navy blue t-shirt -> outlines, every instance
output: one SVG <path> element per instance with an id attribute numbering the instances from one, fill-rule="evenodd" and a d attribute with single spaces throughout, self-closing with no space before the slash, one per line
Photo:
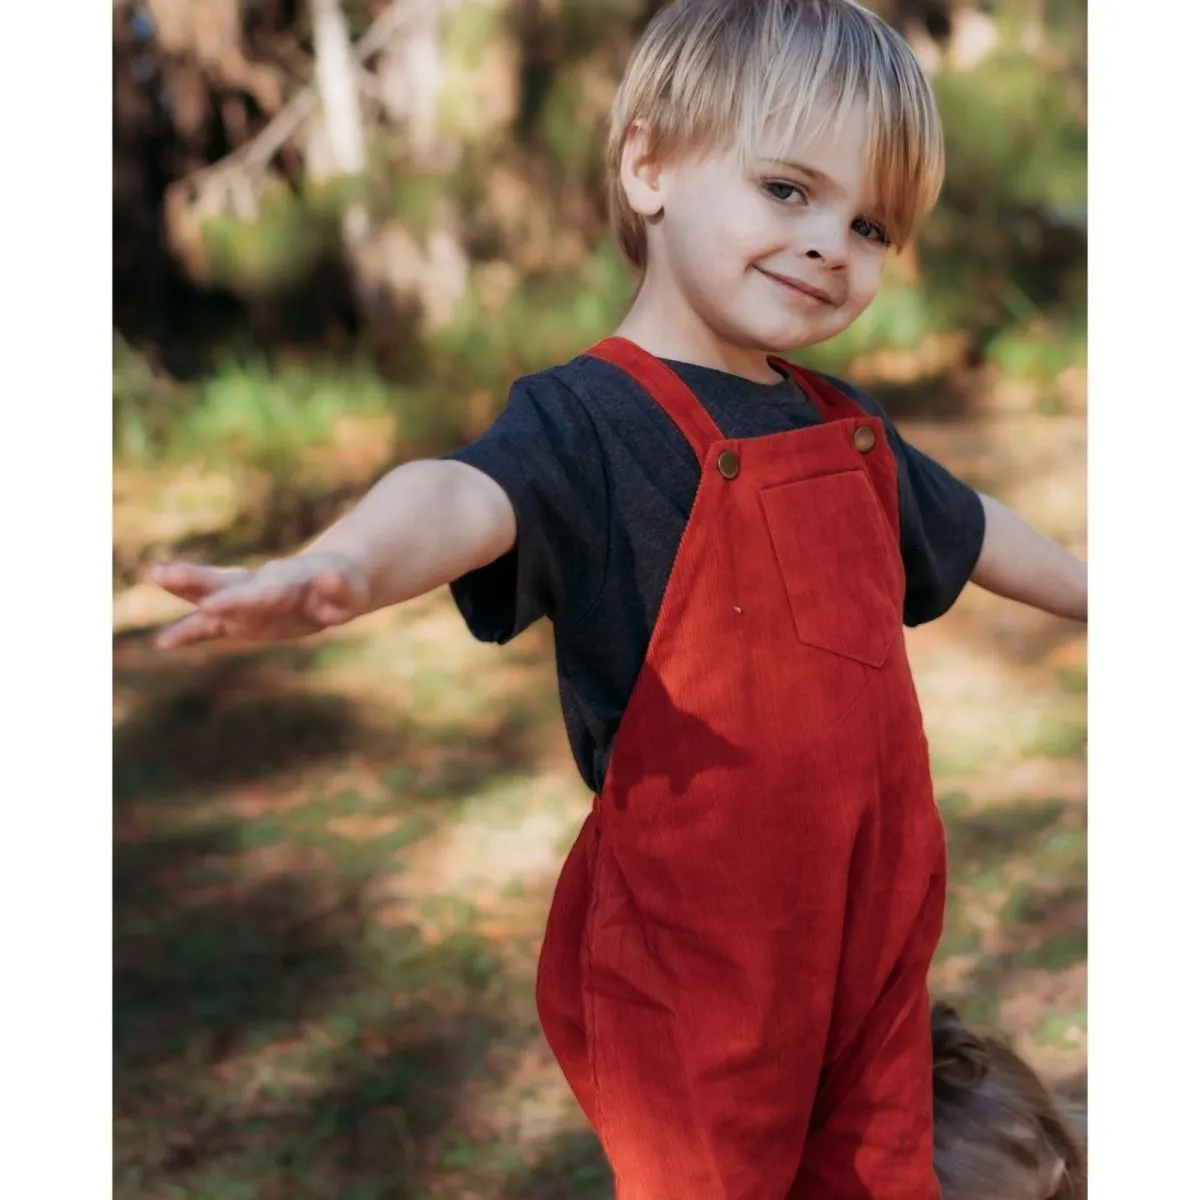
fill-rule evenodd
<path id="1" fill-rule="evenodd" d="M 679 429 L 637 382 L 612 364 L 585 356 L 515 382 L 503 413 L 479 439 L 447 456 L 483 471 L 503 488 L 516 510 L 516 547 L 497 561 L 452 583 L 452 593 L 472 634 L 482 641 L 505 643 L 543 616 L 553 621 L 562 708 L 572 752 L 588 787 L 600 791 L 616 731 L 646 654 L 668 578 L 700 480 L 700 464 Z M 871 398 L 840 380 L 829 380 L 868 413 L 883 419 L 897 464 L 901 550 L 906 572 L 905 623 L 913 626 L 933 619 L 950 608 L 973 572 L 982 544 L 985 518 L 978 494 L 904 441 Z M 761 384 L 716 370 L 674 361 L 667 363 L 693 391 L 726 437 L 742 439 L 773 434 L 820 423 L 819 411 L 791 379 Z"/>

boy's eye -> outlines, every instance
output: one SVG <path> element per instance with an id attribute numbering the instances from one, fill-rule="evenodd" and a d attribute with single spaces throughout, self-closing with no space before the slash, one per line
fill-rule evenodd
<path id="1" fill-rule="evenodd" d="M 764 188 L 772 198 L 784 203 L 791 203 L 795 201 L 803 202 L 807 199 L 804 192 L 798 185 L 782 180 L 771 180 L 764 183 Z"/>
<path id="2" fill-rule="evenodd" d="M 879 223 L 863 217 L 859 217 L 854 220 L 851 227 L 853 231 L 866 239 L 887 246 L 891 244 L 885 229 Z"/>

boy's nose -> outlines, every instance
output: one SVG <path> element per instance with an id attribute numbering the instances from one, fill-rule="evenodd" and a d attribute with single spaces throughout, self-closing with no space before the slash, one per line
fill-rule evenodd
<path id="1" fill-rule="evenodd" d="M 845 266 L 847 259 L 847 244 L 845 239 L 835 240 L 831 239 L 815 245 L 810 239 L 808 247 L 804 252 L 804 257 L 810 260 L 822 262 L 828 269 L 835 269 Z"/>
<path id="2" fill-rule="evenodd" d="M 803 231 L 799 240 L 798 248 L 806 259 L 823 263 L 829 269 L 836 269 L 845 266 L 848 258 L 849 246 L 848 231 L 843 226 L 841 220 L 826 219 L 810 223 Z"/>

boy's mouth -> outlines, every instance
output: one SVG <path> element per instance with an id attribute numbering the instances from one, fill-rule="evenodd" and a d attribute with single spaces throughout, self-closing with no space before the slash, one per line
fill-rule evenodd
<path id="1" fill-rule="evenodd" d="M 796 294 L 806 297 L 823 305 L 836 306 L 836 302 L 833 296 L 826 290 L 789 276 L 783 276 L 760 267 L 755 267 L 765 276 Z"/>

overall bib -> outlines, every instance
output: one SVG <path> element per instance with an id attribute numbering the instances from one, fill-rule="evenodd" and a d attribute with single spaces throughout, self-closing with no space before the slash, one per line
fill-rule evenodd
<path id="1" fill-rule="evenodd" d="M 883 425 L 819 378 L 779 360 L 818 408 L 822 425 L 752 439 L 726 440 L 695 396 L 665 364 L 624 339 L 610 338 L 589 351 L 631 374 L 677 425 L 701 462 L 701 480 L 638 679 L 618 730 L 603 787 L 565 863 L 552 904 L 538 971 L 538 1011 L 545 1035 L 613 1167 L 620 1200 L 938 1200 L 932 1157 L 932 1074 L 927 973 L 941 931 L 945 891 L 944 833 L 932 792 L 927 745 L 901 630 L 905 577 L 899 548 L 897 472 Z"/>

